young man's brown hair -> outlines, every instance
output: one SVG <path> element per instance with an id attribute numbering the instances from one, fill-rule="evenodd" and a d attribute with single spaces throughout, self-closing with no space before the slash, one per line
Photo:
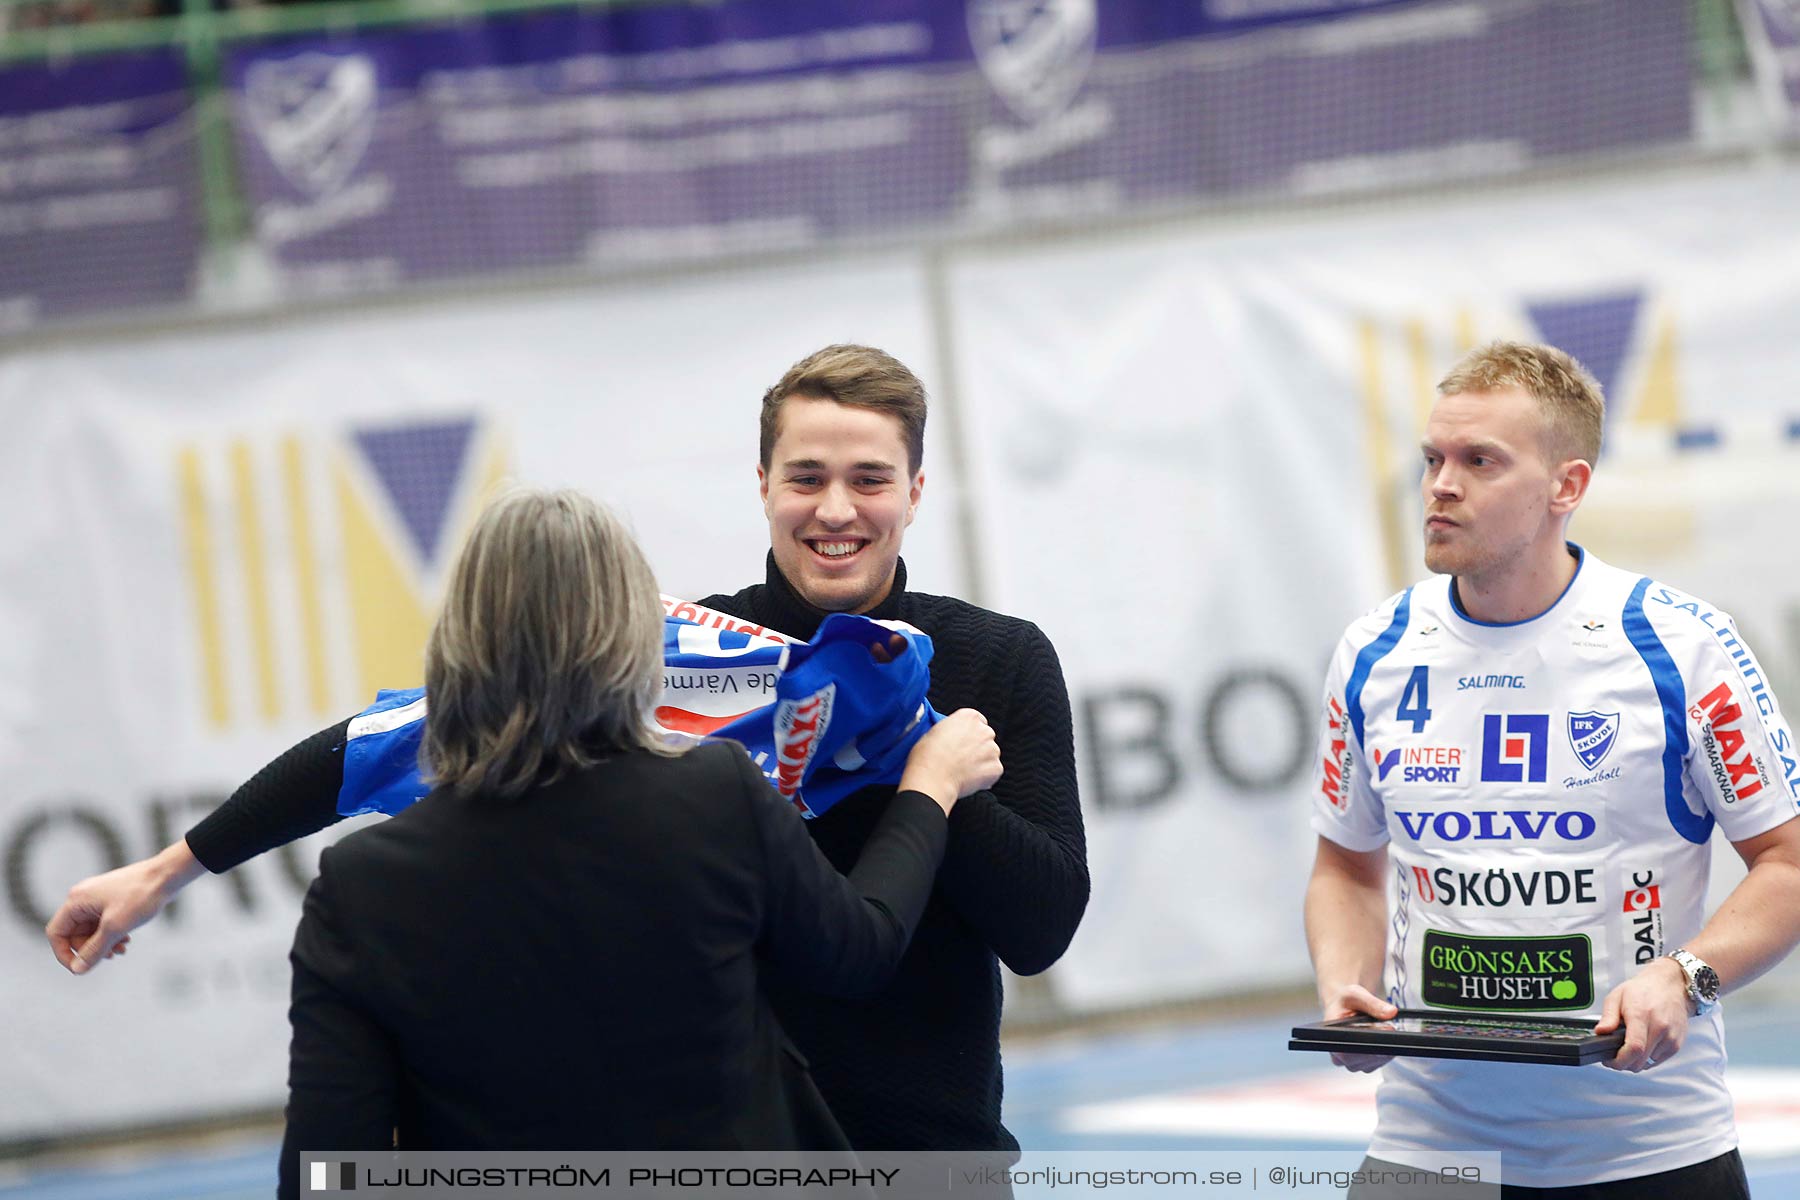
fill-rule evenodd
<path id="1" fill-rule="evenodd" d="M 826 347 L 797 362 L 762 397 L 760 424 L 760 463 L 767 471 L 778 432 L 781 405 L 790 397 L 822 399 L 890 414 L 899 420 L 908 455 L 908 475 L 916 475 L 922 464 L 927 402 L 923 384 L 904 364 L 880 349 L 852 344 L 837 344 Z"/>

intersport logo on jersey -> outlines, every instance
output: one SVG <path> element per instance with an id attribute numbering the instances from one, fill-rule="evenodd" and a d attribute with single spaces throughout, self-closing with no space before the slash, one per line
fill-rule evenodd
<path id="1" fill-rule="evenodd" d="M 1453 746 L 1415 746 L 1384 751 L 1377 749 L 1373 753 L 1378 782 L 1386 783 L 1397 768 L 1404 768 L 1395 783 L 1458 784 L 1464 763 L 1462 748 Z"/>

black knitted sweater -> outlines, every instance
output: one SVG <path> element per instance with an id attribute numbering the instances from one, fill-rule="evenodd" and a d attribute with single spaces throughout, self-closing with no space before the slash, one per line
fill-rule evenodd
<path id="1" fill-rule="evenodd" d="M 1064 952 L 1087 904 L 1089 884 L 1074 765 L 1070 708 L 1055 650 L 1036 626 L 950 598 L 907 592 L 902 562 L 890 595 L 868 616 L 906 621 L 933 637 L 929 701 L 940 713 L 971 706 L 982 712 L 997 733 L 1005 773 L 994 789 L 961 799 L 951 815 L 947 848 L 935 889 L 893 983 L 877 997 L 859 1000 L 828 999 L 790 984 L 771 968 L 764 984 L 784 1027 L 809 1060 L 816 1081 L 853 1145 L 864 1150 L 1012 1150 L 1018 1145 L 1001 1124 L 1002 1074 L 998 1047 L 1002 989 L 996 959 L 1022 975 L 1044 970 Z M 266 767 L 186 835 L 189 847 L 215 873 L 336 821 L 346 721 L 301 742 Z M 765 583 L 699 603 L 797 638 L 809 640 L 826 614 L 801 601 L 776 569 L 771 554 Z M 807 825 L 816 843 L 837 868 L 847 873 L 895 792 L 882 786 L 853 794 Z"/>

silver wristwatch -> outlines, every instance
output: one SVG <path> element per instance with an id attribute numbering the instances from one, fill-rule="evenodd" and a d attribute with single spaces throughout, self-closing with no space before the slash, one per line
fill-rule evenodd
<path id="1" fill-rule="evenodd" d="M 1695 1016 L 1703 1015 L 1717 1006 L 1720 990 L 1720 980 L 1716 971 L 1703 960 L 1684 949 L 1676 949 L 1667 954 L 1682 970 L 1686 980 L 1688 997 L 1691 1014 Z"/>

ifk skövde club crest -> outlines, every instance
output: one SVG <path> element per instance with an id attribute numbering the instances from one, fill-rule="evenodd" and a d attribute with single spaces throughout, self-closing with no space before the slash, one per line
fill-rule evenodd
<path id="1" fill-rule="evenodd" d="M 310 52 L 284 59 L 265 59 L 251 64 L 245 73 L 244 112 L 272 162 L 293 185 L 317 198 L 340 189 L 362 161 L 372 139 L 378 96 L 378 81 L 374 61 L 365 54 L 340 55 Z"/>
<path id="2" fill-rule="evenodd" d="M 1613 746 L 1619 729 L 1620 713 L 1604 714 L 1590 711 L 1579 713 L 1570 713 L 1568 717 L 1568 733 L 1571 746 L 1578 758 L 1588 770 L 1594 770 L 1605 760 Z"/>
<path id="3" fill-rule="evenodd" d="M 969 33 L 978 64 L 999 97 L 1021 119 L 1034 123 L 1063 110 L 1085 82 L 1097 43 L 1097 0 L 969 0 L 966 12 Z"/>

